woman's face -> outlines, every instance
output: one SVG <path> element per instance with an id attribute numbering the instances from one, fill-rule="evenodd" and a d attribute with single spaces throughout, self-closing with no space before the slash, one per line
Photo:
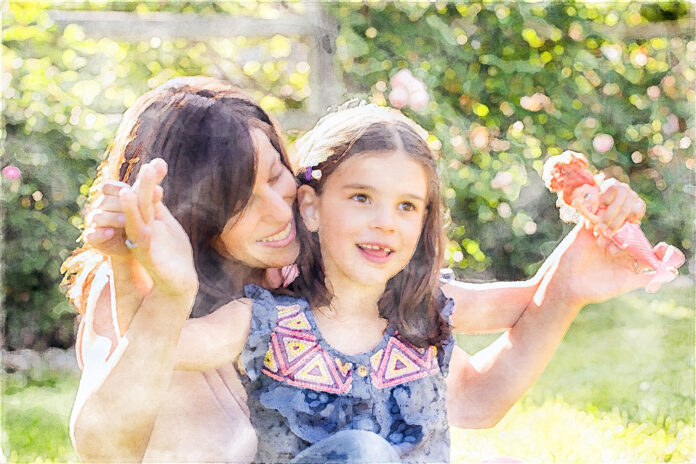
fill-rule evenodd
<path id="1" fill-rule="evenodd" d="M 296 197 L 296 184 L 293 176 L 281 161 L 281 156 L 261 129 L 253 128 L 251 134 L 257 154 L 257 172 L 251 196 L 243 211 L 229 219 L 214 245 L 216 249 L 221 255 L 234 258 L 250 267 L 259 268 L 268 268 L 281 267 L 294 263 L 299 253 L 299 246 L 293 214 L 293 207 Z"/>

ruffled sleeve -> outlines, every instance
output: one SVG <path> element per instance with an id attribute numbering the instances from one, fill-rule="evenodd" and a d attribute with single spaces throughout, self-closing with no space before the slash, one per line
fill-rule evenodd
<path id="1" fill-rule="evenodd" d="M 251 381 L 255 381 L 260 374 L 264 364 L 264 358 L 267 351 L 271 334 L 277 323 L 277 314 L 275 298 L 269 291 L 256 285 L 248 285 L 244 287 L 245 296 L 253 300 L 250 330 L 249 336 L 241 354 L 241 364 L 246 374 Z"/>
<path id="2" fill-rule="evenodd" d="M 453 334 L 451 334 L 447 339 L 443 341 L 441 346 L 438 350 L 437 356 L 440 370 L 444 376 L 447 376 L 453 351 L 456 341 Z M 442 317 L 451 324 L 451 320 L 454 310 L 454 300 L 451 298 L 447 298 L 445 303 L 441 311 Z"/>

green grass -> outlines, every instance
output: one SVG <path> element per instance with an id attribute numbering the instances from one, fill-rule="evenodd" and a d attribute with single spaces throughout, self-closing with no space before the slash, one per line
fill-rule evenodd
<path id="1" fill-rule="evenodd" d="M 454 430 L 452 435 L 454 455 L 452 460 L 477 462 L 491 456 L 513 456 L 532 462 L 611 462 L 687 462 L 696 458 L 694 436 L 694 288 L 667 289 L 655 295 L 637 291 L 606 303 L 585 308 L 576 319 L 548 367 L 534 386 L 494 429 L 476 431 Z M 494 336 L 460 337 L 459 343 L 472 353 L 490 342 Z"/>
<path id="2" fill-rule="evenodd" d="M 495 428 L 484 430 L 452 430 L 453 462 L 476 462 L 496 456 L 513 456 L 530 462 L 587 463 L 688 462 L 696 457 L 694 449 L 694 288 L 667 288 L 655 295 L 639 291 L 603 304 L 585 308 L 578 317 L 546 370 L 537 383 Z M 68 437 L 67 423 L 78 380 L 74 374 L 43 373 L 30 376 L 10 375 L 5 378 L 3 401 L 3 450 L 10 462 L 74 462 L 76 458 Z M 489 343 L 493 336 L 459 337 L 459 343 L 472 352 Z"/>

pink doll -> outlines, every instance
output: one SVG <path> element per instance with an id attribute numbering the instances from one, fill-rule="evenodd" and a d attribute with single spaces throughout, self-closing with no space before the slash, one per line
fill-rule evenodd
<path id="1" fill-rule="evenodd" d="M 558 193 L 561 207 L 565 204 L 573 208 L 593 223 L 599 223 L 599 218 L 596 214 L 604 208 L 600 201 L 601 191 L 588 167 L 589 163 L 584 154 L 570 151 L 566 151 L 560 155 L 549 158 L 544 165 L 543 180 L 550 191 Z M 654 276 L 645 288 L 650 293 L 656 292 L 662 284 L 672 281 L 678 274 L 676 269 L 684 263 L 685 257 L 679 249 L 671 245 L 659 244 L 654 248 L 647 239 L 638 224 L 626 221 L 611 238 L 614 243 L 634 257 L 637 269 L 647 266 L 655 271 Z M 659 258 L 656 251 L 665 247 L 663 258 Z"/>

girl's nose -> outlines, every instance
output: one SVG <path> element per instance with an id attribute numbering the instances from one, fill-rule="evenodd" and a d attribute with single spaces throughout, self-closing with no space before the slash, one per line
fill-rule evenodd
<path id="1" fill-rule="evenodd" d="M 372 221 L 372 226 L 373 228 L 387 232 L 391 232 L 395 231 L 396 227 L 396 220 L 395 211 L 390 207 L 385 207 L 381 208 L 375 208 L 375 214 Z"/>

